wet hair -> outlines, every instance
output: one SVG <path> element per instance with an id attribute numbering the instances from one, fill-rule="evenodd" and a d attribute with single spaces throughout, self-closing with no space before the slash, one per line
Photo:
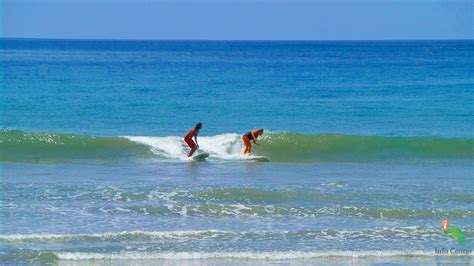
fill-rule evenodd
<path id="1" fill-rule="evenodd" d="M 199 122 L 195 125 L 195 128 L 200 129 L 202 128 L 202 124 L 203 123 Z"/>
<path id="2" fill-rule="evenodd" d="M 263 134 L 264 130 L 265 129 L 261 128 L 256 131 L 259 132 L 261 134 Z"/>

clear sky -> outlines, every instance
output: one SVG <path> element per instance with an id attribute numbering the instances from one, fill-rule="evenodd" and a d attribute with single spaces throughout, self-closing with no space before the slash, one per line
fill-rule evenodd
<path id="1" fill-rule="evenodd" d="M 1 0 L 1 36 L 16 38 L 139 39 L 185 39 L 208 40 L 373 40 L 400 39 L 474 39 L 474 0 L 306 0 L 179 0 Z"/>

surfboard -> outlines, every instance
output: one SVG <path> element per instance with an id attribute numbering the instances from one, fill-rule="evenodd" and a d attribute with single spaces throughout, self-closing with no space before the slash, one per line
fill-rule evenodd
<path id="1" fill-rule="evenodd" d="M 192 159 L 196 161 L 205 161 L 208 156 L 209 158 L 209 153 L 204 152 L 193 156 Z"/>
<path id="2" fill-rule="evenodd" d="M 250 161 L 265 162 L 270 162 L 270 161 L 267 157 L 263 156 L 252 156 L 246 159 Z"/>

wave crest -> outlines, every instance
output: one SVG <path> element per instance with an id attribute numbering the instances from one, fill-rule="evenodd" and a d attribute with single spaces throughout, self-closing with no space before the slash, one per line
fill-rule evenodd
<path id="1" fill-rule="evenodd" d="M 302 134 L 289 132 L 277 133 L 270 133 L 265 134 L 259 141 L 261 145 L 253 148 L 254 155 L 263 155 L 275 162 L 365 162 L 385 160 L 450 159 L 459 159 L 472 160 L 474 156 L 474 138 L 411 137 L 401 136 L 364 136 L 329 134 Z M 181 161 L 189 160 L 186 156 L 188 148 L 180 136 L 155 137 L 147 136 L 102 137 L 66 134 L 27 132 L 15 130 L 0 131 L 0 161 L 15 162 L 40 162 L 86 160 L 117 160 L 135 158 L 145 158 Z M 219 135 L 199 137 L 200 149 L 211 154 L 208 160 L 234 161 L 248 158 L 242 154 L 243 146 L 241 135 L 233 133 Z"/>

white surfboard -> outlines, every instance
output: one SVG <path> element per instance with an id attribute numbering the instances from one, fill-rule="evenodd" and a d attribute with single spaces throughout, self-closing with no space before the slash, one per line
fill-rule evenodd
<path id="1" fill-rule="evenodd" d="M 269 158 L 268 158 L 264 156 L 249 156 L 251 157 L 247 158 L 247 160 L 261 162 L 270 162 Z"/>
<path id="2" fill-rule="evenodd" d="M 195 161 L 205 161 L 207 157 L 209 157 L 210 154 L 205 152 L 192 156 L 192 159 Z"/>

